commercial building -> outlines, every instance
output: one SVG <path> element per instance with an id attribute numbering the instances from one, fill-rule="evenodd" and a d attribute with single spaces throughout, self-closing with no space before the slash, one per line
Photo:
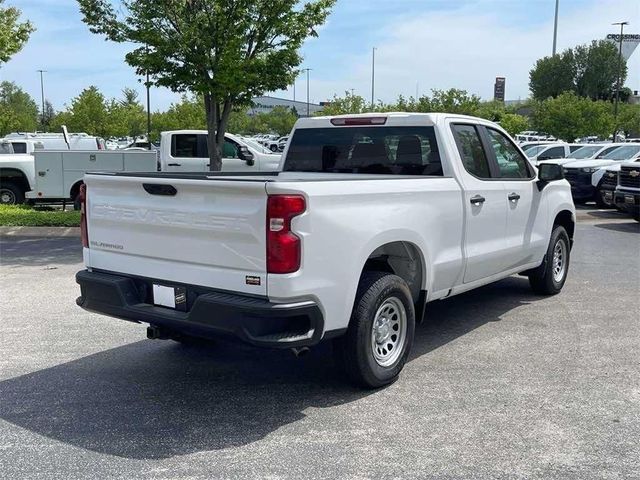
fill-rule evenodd
<path id="1" fill-rule="evenodd" d="M 261 96 L 252 98 L 254 105 L 247 110 L 248 115 L 255 115 L 261 113 L 268 113 L 278 106 L 294 109 L 300 117 L 307 117 L 307 101 L 293 101 L 293 100 L 267 96 Z M 312 116 L 323 108 L 320 105 L 313 103 L 309 103 L 309 116 Z"/>

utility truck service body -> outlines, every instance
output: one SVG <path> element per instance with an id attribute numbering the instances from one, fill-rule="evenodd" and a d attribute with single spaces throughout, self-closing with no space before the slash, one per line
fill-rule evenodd
<path id="1" fill-rule="evenodd" d="M 535 291 L 546 294 L 558 293 L 566 280 L 575 222 L 574 205 L 560 166 L 547 164 L 538 173 L 499 125 L 480 119 L 458 115 L 390 113 L 299 119 L 283 155 L 282 171 L 258 175 L 235 173 L 86 174 L 82 229 L 85 269 L 76 275 L 82 291 L 77 303 L 85 309 L 128 320 L 150 324 L 148 337 L 184 340 L 193 337 L 233 336 L 258 346 L 305 349 L 325 339 L 334 339 L 336 356 L 356 383 L 373 388 L 393 381 L 404 365 L 412 342 L 415 322 L 421 322 L 426 302 L 448 297 L 518 273 L 527 274 Z"/>

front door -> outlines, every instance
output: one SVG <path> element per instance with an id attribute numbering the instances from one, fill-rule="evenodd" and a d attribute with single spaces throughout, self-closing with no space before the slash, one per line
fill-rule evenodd
<path id="1" fill-rule="evenodd" d="M 494 161 L 506 191 L 504 201 L 507 206 L 506 246 L 507 250 L 507 269 L 515 268 L 533 262 L 542 258 L 547 247 L 548 241 L 546 230 L 548 211 L 540 205 L 541 194 L 536 186 L 535 173 L 524 156 L 507 136 L 495 129 L 485 126 L 488 142 L 490 146 L 489 155 L 490 161 Z"/>
<path id="2" fill-rule="evenodd" d="M 469 124 L 455 123 L 451 125 L 462 165 L 461 178 L 464 187 L 465 235 L 464 246 L 467 260 L 463 283 L 468 283 L 500 273 L 505 270 L 506 226 L 507 209 L 503 182 L 494 177 L 478 126 Z"/>

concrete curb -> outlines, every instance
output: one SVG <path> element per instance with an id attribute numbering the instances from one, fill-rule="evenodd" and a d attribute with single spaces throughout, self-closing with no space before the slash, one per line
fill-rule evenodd
<path id="1" fill-rule="evenodd" d="M 45 238 L 49 237 L 53 238 L 60 237 L 80 237 L 80 227 L 20 227 L 0 226 L 0 238 L 23 237 L 30 237 Z"/>

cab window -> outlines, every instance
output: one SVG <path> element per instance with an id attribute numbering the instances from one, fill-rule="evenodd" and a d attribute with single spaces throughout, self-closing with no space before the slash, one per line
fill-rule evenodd
<path id="1" fill-rule="evenodd" d="M 486 128 L 491 148 L 495 156 L 498 166 L 499 174 L 500 178 L 507 179 L 526 179 L 532 177 L 528 168 L 526 159 L 506 136 L 499 131 L 488 128 Z"/>

